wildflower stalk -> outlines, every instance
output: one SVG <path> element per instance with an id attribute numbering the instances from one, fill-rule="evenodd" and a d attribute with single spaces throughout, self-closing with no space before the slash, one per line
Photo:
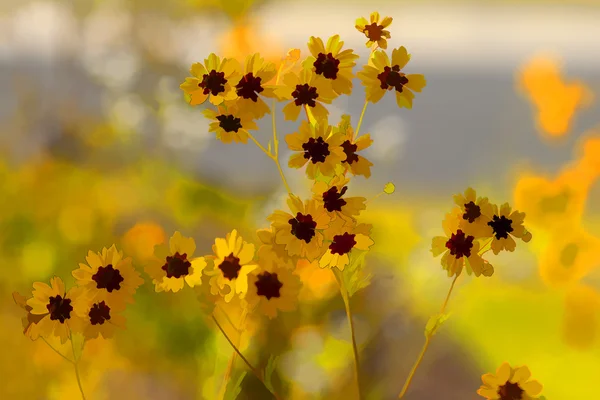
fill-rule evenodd
<path id="1" fill-rule="evenodd" d="M 354 133 L 353 140 L 354 140 L 358 137 L 359 133 L 368 104 L 368 100 L 366 98 L 364 104 L 360 117 L 359 118 L 359 119 L 356 130 Z"/>
<path id="2" fill-rule="evenodd" d="M 64 355 L 58 350 L 49 343 L 46 339 L 42 337 L 42 339 L 49 347 L 51 349 L 57 354 L 70 363 L 74 364 L 74 361 Z"/>
<path id="3" fill-rule="evenodd" d="M 427 332 L 425 336 L 426 338 L 424 345 L 413 367 L 411 370 L 399 395 L 399 398 L 403 398 L 411 384 L 415 374 L 421 363 L 429 346 L 432 337 L 435 331 L 430 331 L 432 332 Z M 457 274 L 453 280 L 444 302 L 440 310 L 440 314 L 444 314 L 454 287 L 457 280 L 460 275 Z"/>
<path id="4" fill-rule="evenodd" d="M 219 392 L 218 399 L 223 400 L 225 396 L 227 387 L 236 359 L 237 353 L 234 351 L 232 354 L 225 372 L 222 384 Z M 228 315 L 222 310 L 225 315 L 230 323 L 239 334 L 238 341 L 238 346 L 240 345 L 241 339 L 241 332 L 240 328 L 243 324 L 246 318 L 247 314 L 247 310 L 248 309 L 244 308 L 242 315 L 240 319 L 240 324 L 239 322 L 240 327 L 236 327 L 232 322 Z"/>
<path id="5" fill-rule="evenodd" d="M 78 386 L 81 394 L 82 400 L 86 400 L 81 381 L 79 369 L 79 360 L 76 355 L 75 350 L 74 342 L 72 337 L 72 333 L 70 330 L 69 335 L 69 341 L 70 339 L 73 355 L 73 363 L 75 371 Z"/>
<path id="6" fill-rule="evenodd" d="M 214 314 L 211 314 L 211 317 L 217 326 L 228 342 L 237 354 L 244 362 L 250 370 L 263 384 L 268 390 L 268 388 L 261 373 L 254 367 L 252 365 L 232 341 L 224 330 L 223 328 L 216 318 Z M 276 400 L 281 400 L 281 398 L 275 393 L 271 392 Z"/>
<path id="7" fill-rule="evenodd" d="M 285 187 L 288 193 L 291 194 L 292 192 L 288 184 L 282 169 L 277 155 L 274 154 L 269 151 L 261 144 L 258 141 L 254 136 L 249 133 L 249 137 L 268 157 L 274 161 L 277 167 Z"/>

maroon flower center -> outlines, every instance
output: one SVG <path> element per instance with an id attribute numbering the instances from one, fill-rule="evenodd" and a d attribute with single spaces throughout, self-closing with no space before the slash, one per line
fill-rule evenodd
<path id="1" fill-rule="evenodd" d="M 513 232 L 512 224 L 512 220 L 507 218 L 504 216 L 500 216 L 494 215 L 491 221 L 488 222 L 488 226 L 492 227 L 495 238 L 498 240 L 502 238 L 507 239 L 509 233 Z"/>
<path id="2" fill-rule="evenodd" d="M 463 215 L 463 219 L 468 221 L 469 223 L 473 223 L 475 220 L 481 216 L 481 211 L 479 206 L 477 205 L 472 201 L 464 205 L 465 211 Z"/>
<path id="3" fill-rule="evenodd" d="M 206 95 L 210 93 L 215 96 L 221 93 L 225 92 L 225 85 L 227 81 L 224 76 L 225 76 L 225 72 L 218 72 L 215 70 L 211 70 L 208 74 L 204 74 L 202 81 L 198 85 L 199 87 L 204 89 L 203 92 Z"/>
<path id="4" fill-rule="evenodd" d="M 359 156 L 354 153 L 357 151 L 357 145 L 352 143 L 351 142 L 350 140 L 346 140 L 341 146 L 346 156 L 346 159 L 342 161 L 349 164 L 355 163 L 353 162 L 358 162 L 359 158 L 357 157 Z"/>
<path id="5" fill-rule="evenodd" d="M 314 165 L 318 162 L 325 162 L 326 158 L 330 153 L 329 148 L 329 144 L 324 141 L 322 137 L 318 137 L 317 139 L 313 138 L 309 138 L 307 142 L 302 145 L 302 147 L 304 150 L 304 158 L 310 160 Z"/>
<path id="6" fill-rule="evenodd" d="M 232 115 L 220 115 L 215 118 L 219 121 L 219 127 L 226 132 L 235 132 L 237 133 L 240 128 L 242 130 L 241 119 L 236 117 Z"/>
<path id="7" fill-rule="evenodd" d="M 335 235 L 333 239 L 333 243 L 329 247 L 329 248 L 333 254 L 337 254 L 341 255 L 349 253 L 356 244 L 355 238 L 355 234 L 350 234 L 346 232 L 342 235 Z"/>
<path id="8" fill-rule="evenodd" d="M 61 323 L 65 323 L 65 320 L 70 319 L 70 315 L 73 310 L 73 306 L 71 304 L 71 299 L 66 299 L 59 295 L 57 296 L 51 296 L 46 307 L 49 312 L 51 320 L 57 320 Z"/>
<path id="9" fill-rule="evenodd" d="M 255 77 L 252 73 L 248 73 L 242 78 L 236 86 L 237 94 L 241 97 L 245 99 L 250 99 L 254 102 L 257 102 L 258 98 L 258 94 L 265 90 L 264 89 L 261 84 L 261 77 Z"/>
<path id="10" fill-rule="evenodd" d="M 239 275 L 239 271 L 241 270 L 241 266 L 239 262 L 239 258 L 235 257 L 233 253 L 229 254 L 231 255 L 225 257 L 223 262 L 219 266 L 219 268 L 222 272 L 224 277 L 230 280 L 236 279 Z"/>
<path id="11" fill-rule="evenodd" d="M 524 391 L 519 385 L 518 383 L 506 382 L 506 384 L 500 386 L 497 393 L 500 397 L 500 400 L 522 400 Z"/>
<path id="12" fill-rule="evenodd" d="M 450 250 L 450 254 L 454 256 L 457 260 L 463 257 L 471 257 L 471 251 L 473 244 L 474 237 L 469 235 L 465 235 L 463 231 L 459 229 L 455 234 L 452 234 L 450 239 L 446 243 L 446 247 Z"/>
<path id="13" fill-rule="evenodd" d="M 161 267 L 166 273 L 167 279 L 172 277 L 179 278 L 188 275 L 191 265 L 190 261 L 188 261 L 186 253 L 181 254 L 177 252 L 172 256 L 166 256 L 166 263 Z"/>
<path id="14" fill-rule="evenodd" d="M 111 320 L 110 312 L 110 308 L 103 300 L 99 303 L 95 303 L 90 310 L 88 315 L 91 325 L 102 325 L 106 321 Z"/>
<path id="15" fill-rule="evenodd" d="M 306 241 L 304 243 L 309 243 L 315 235 L 315 231 L 317 224 L 313 219 L 310 214 L 305 215 L 299 212 L 298 212 L 295 218 L 290 219 L 288 222 L 291 226 L 291 232 L 297 239 Z"/>
<path id="16" fill-rule="evenodd" d="M 124 279 L 119 270 L 114 268 L 110 263 L 105 267 L 101 266 L 96 273 L 92 276 L 92 280 L 96 282 L 97 289 L 106 289 L 110 293 L 114 290 L 118 290 L 121 288 L 120 285 L 124 280 Z"/>
<path id="17" fill-rule="evenodd" d="M 280 282 L 276 273 L 263 272 L 257 276 L 257 280 L 255 284 L 257 288 L 257 295 L 266 297 L 268 301 L 272 298 L 280 298 L 280 289 L 282 288 L 283 284 Z"/>
<path id="18" fill-rule="evenodd" d="M 371 23 L 373 24 L 367 25 L 365 27 L 364 32 L 369 39 L 373 41 L 377 41 L 381 39 L 383 34 L 384 27 L 375 23 Z"/>
<path id="19" fill-rule="evenodd" d="M 341 197 L 347 192 L 347 186 L 342 187 L 341 191 L 338 194 L 338 190 L 337 186 L 334 186 L 327 191 L 323 193 L 323 200 L 325 209 L 329 212 L 337 211 L 341 212 L 343 206 L 348 203 Z"/>
<path id="20" fill-rule="evenodd" d="M 384 71 L 377 76 L 381 84 L 380 85 L 381 89 L 388 90 L 392 90 L 393 87 L 397 92 L 402 93 L 404 85 L 408 84 L 408 80 L 404 74 L 400 72 L 400 66 L 396 65 L 390 68 L 389 66 L 384 67 Z"/>
<path id="21" fill-rule="evenodd" d="M 318 98 L 317 87 L 312 87 L 307 84 L 303 84 L 301 85 L 296 85 L 296 90 L 291 93 L 294 98 L 294 102 L 296 106 L 300 106 L 305 105 L 312 107 L 316 107 L 316 101 L 314 101 Z"/>
<path id="22" fill-rule="evenodd" d="M 316 69 L 316 73 L 323 76 L 328 79 L 336 79 L 339 68 L 340 60 L 336 59 L 331 53 L 326 54 L 322 53 L 319 53 L 317 58 L 313 65 Z"/>

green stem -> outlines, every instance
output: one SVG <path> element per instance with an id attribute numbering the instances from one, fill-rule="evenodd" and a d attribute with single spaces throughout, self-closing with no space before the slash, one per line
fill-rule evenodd
<path id="1" fill-rule="evenodd" d="M 73 354 L 73 358 L 75 361 L 73 362 L 76 375 L 76 377 L 79 389 L 81 394 L 82 400 L 86 400 L 81 381 L 79 369 L 79 361 L 76 356 L 75 352 L 75 348 L 71 333 L 70 331 L 69 336 L 69 337 L 71 344 Z"/>

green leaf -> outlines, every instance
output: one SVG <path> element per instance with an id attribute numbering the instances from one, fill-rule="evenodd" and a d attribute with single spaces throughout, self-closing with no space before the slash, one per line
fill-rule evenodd
<path id="1" fill-rule="evenodd" d="M 359 291 L 367 286 L 371 283 L 372 275 L 371 273 L 367 272 L 363 269 L 368 251 L 358 251 L 354 250 L 350 255 L 349 264 L 344 269 L 341 274 L 344 285 L 348 293 L 348 297 L 351 297 Z"/>
<path id="2" fill-rule="evenodd" d="M 224 398 L 224 400 L 236 400 L 238 396 L 241 392 L 241 385 L 247 373 L 248 372 L 244 371 L 240 375 L 236 381 L 230 380 L 228 384 L 226 392 Z"/>
<path id="3" fill-rule="evenodd" d="M 339 132 L 346 132 L 349 127 L 351 127 L 351 116 L 347 114 L 343 114 L 345 115 L 342 115 L 339 123 L 338 124 L 338 128 Z"/>
<path id="4" fill-rule="evenodd" d="M 324 182 L 328 184 L 330 183 L 333 178 L 333 176 L 326 176 L 322 174 L 318 169 L 315 175 L 315 182 Z"/>
<path id="5" fill-rule="evenodd" d="M 442 324 L 449 318 L 449 314 L 437 314 L 433 316 L 432 316 L 427 323 L 425 330 L 425 336 L 429 338 L 436 334 L 437 331 Z"/>
<path id="6" fill-rule="evenodd" d="M 274 371 L 275 371 L 277 360 L 278 362 L 278 357 L 276 356 L 271 355 L 269 359 L 265 368 L 264 375 L 264 383 L 267 388 L 271 393 L 275 393 L 275 390 L 272 381 L 272 377 Z"/>

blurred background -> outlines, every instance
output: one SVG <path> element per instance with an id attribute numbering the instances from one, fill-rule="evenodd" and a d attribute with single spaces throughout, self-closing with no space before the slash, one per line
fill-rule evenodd
<path id="1" fill-rule="evenodd" d="M 369 399 L 395 399 L 422 345 L 425 322 L 438 310 L 451 283 L 429 251 L 431 237 L 441 234 L 441 219 L 452 206 L 452 196 L 471 186 L 498 203 L 507 201 L 527 214 L 526 223 L 534 238 L 529 244 L 518 243 L 517 251 L 488 258 L 497 271 L 491 279 L 460 278 L 449 307 L 452 315 L 435 338 L 406 399 L 476 400 L 481 374 L 494 371 L 502 361 L 529 366 L 549 400 L 590 399 L 600 374 L 600 186 L 596 183 L 600 169 L 600 57 L 600 3 L 596 1 L 387 1 L 365 2 L 274 0 L 102 0 L 41 1 L 3 0 L 0 4 L 0 315 L 1 318 L 0 399 L 79 399 L 73 369 L 39 341 L 32 342 L 22 335 L 21 312 L 10 297 L 13 290 L 29 296 L 33 281 L 46 281 L 57 273 L 71 286 L 71 273 L 89 252 L 115 243 L 138 263 L 176 229 L 196 239 L 199 254 L 209 254 L 214 240 L 236 227 L 255 241 L 251 231 L 268 226 L 264 218 L 283 203 L 285 193 L 273 164 L 254 145 L 225 145 L 215 139 L 200 111 L 187 105 L 179 88 L 192 62 L 203 61 L 211 52 L 240 59 L 256 51 L 277 62 L 291 47 L 300 47 L 305 57 L 308 37 L 337 34 L 360 55 L 357 71 L 369 55 L 364 36 L 354 29 L 354 20 L 376 10 L 392 17 L 390 49 L 404 45 L 413 56 L 405 71 L 426 74 L 428 84 L 409 110 L 397 108 L 392 95 L 368 108 L 361 131 L 372 135 L 374 143 L 366 155 L 375 164 L 369 181 L 357 177 L 351 192 L 371 198 L 389 181 L 396 183 L 396 194 L 379 198 L 363 216 L 374 225 L 375 246 L 367 264 L 374 276 L 372 285 L 353 298 L 358 339 L 362 350 L 362 386 Z M 82 362 L 82 379 L 89 399 L 216 399 L 232 350 L 203 315 L 191 290 L 173 296 L 153 294 L 147 281 L 127 312 L 128 328 L 111 341 L 97 340 L 88 343 Z M 311 265 L 302 269 L 303 288 L 299 310 L 271 321 L 252 318 L 243 351 L 258 365 L 264 366 L 270 355 L 278 356 L 275 384 L 286 399 L 353 399 L 352 353 L 344 308 L 331 274 Z M 357 122 L 365 95 L 357 80 L 353 96 L 339 98 L 330 109 L 332 123 L 347 113 Z M 249 374 L 242 381 L 238 399 L 270 399 L 260 382 Z M 303 172 L 285 169 L 294 192 L 309 194 Z M 278 129 L 283 135 L 294 131 L 297 125 L 284 120 L 279 107 Z M 271 131 L 267 118 L 257 136 L 265 145 Z M 231 381 L 241 378 L 245 367 L 238 361 Z"/>

